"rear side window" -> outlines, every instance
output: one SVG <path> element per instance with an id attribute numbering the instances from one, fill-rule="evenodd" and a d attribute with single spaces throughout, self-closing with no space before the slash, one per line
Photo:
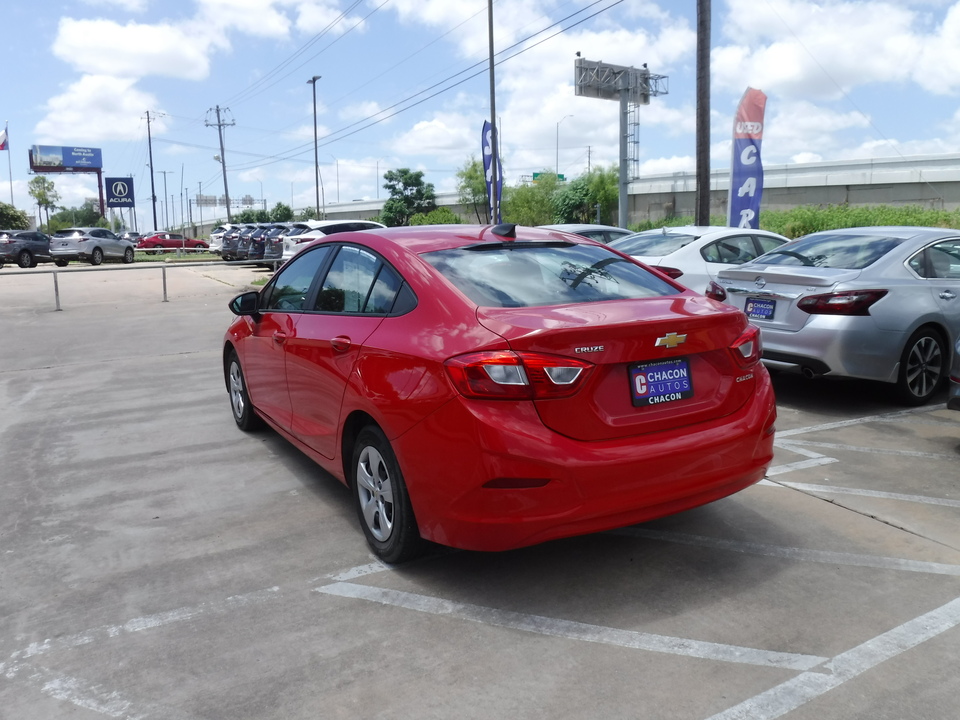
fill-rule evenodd
<path id="1" fill-rule="evenodd" d="M 460 248 L 423 253 L 422 257 L 478 306 L 495 307 L 547 306 L 611 300 L 644 298 L 680 294 L 680 290 L 636 264 L 600 246 L 532 243 L 528 244 L 517 243 L 510 245 L 481 246 L 474 249 Z"/>
<path id="2" fill-rule="evenodd" d="M 325 279 L 316 301 L 315 309 L 322 312 L 349 313 L 358 313 L 363 312 L 381 261 L 375 254 L 357 247 L 345 246 L 340 249 Z"/>
<path id="3" fill-rule="evenodd" d="M 752 236 L 742 235 L 723 238 L 707 245 L 701 249 L 701 255 L 707 262 L 729 264 L 742 264 L 754 259 L 757 255 Z"/>

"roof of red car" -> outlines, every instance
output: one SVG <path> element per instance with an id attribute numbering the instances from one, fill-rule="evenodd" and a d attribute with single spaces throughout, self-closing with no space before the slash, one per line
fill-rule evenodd
<path id="1" fill-rule="evenodd" d="M 365 235 L 375 235 L 380 236 L 406 248 L 415 253 L 427 252 L 452 248 L 484 242 L 537 241 L 543 242 L 553 240 L 573 241 L 579 243 L 588 243 L 592 242 L 582 237 L 563 232 L 523 226 L 515 226 L 516 238 L 495 234 L 494 229 L 498 227 L 504 229 L 511 226 L 473 225 L 428 225 L 422 226 L 396 227 L 363 231 Z M 335 240 L 338 236 L 334 235 L 327 238 Z"/>

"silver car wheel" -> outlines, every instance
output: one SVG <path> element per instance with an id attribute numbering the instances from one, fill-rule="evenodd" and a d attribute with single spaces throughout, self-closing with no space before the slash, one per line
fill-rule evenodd
<path id="1" fill-rule="evenodd" d="M 379 451 L 374 447 L 367 445 L 361 452 L 358 460 L 356 472 L 356 485 L 362 516 L 368 530 L 376 540 L 383 542 L 389 539 L 393 531 L 394 523 L 394 503 L 393 486 L 387 465 Z"/>
<path id="2" fill-rule="evenodd" d="M 902 381 L 904 396 L 908 401 L 920 403 L 925 402 L 937 389 L 944 377 L 944 355 L 940 340 L 930 332 L 923 332 L 916 336 L 912 337 L 903 358 Z"/>
<path id="3" fill-rule="evenodd" d="M 230 395 L 232 407 L 235 419 L 239 423 L 244 417 L 245 399 L 242 374 L 238 362 L 231 362 L 229 369 Z"/>

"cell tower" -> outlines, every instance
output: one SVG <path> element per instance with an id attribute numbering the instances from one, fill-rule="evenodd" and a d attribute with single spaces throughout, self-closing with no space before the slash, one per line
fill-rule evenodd
<path id="1" fill-rule="evenodd" d="M 628 188 L 630 180 L 638 177 L 639 163 L 639 106 L 649 104 L 650 97 L 668 93 L 667 76 L 657 75 L 650 72 L 644 63 L 640 69 L 609 64 L 598 61 L 591 61 L 578 57 L 575 61 L 575 95 L 580 96 L 620 101 L 619 200 L 618 225 L 626 228 L 628 220 Z"/>

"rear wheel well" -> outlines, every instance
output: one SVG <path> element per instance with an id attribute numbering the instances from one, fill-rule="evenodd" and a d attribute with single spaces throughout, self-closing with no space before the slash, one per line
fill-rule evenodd
<path id="1" fill-rule="evenodd" d="M 340 441 L 341 459 L 345 478 L 348 485 L 352 482 L 353 469 L 352 464 L 353 448 L 357 438 L 362 430 L 369 425 L 380 425 L 368 414 L 361 411 L 354 411 L 348 417 L 344 423 Z"/>

